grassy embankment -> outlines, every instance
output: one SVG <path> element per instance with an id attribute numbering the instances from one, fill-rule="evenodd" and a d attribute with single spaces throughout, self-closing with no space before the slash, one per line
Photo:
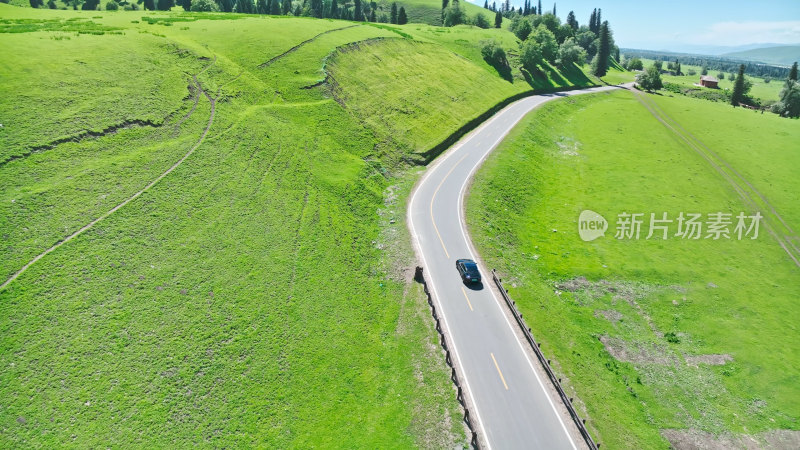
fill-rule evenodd
<path id="1" fill-rule="evenodd" d="M 134 445 L 179 442 L 219 446 L 324 447 L 345 442 L 356 447 L 454 446 L 465 441 L 449 375 L 439 353 L 427 306 L 402 269 L 412 265 L 402 213 L 402 192 L 408 192 L 414 175 L 402 164 L 509 94 L 530 89 L 516 78 L 506 81 L 479 57 L 476 40 L 507 32 L 463 27 L 445 31 L 420 24 L 398 28 L 415 39 L 411 41 L 391 29 L 327 20 L 228 15 L 38 10 L 0 5 L 0 42 L 6 53 L 0 69 L 0 147 L 5 152 L 0 170 L 0 219 L 3 281 L 37 255 L 140 191 L 187 153 L 209 129 L 203 142 L 180 166 L 130 203 L 41 259 L 0 293 L 0 393 L 6 399 L 0 419 L 3 446 Z M 338 53 L 334 49 L 359 41 L 361 50 Z M 329 81 L 321 84 L 325 59 L 331 63 Z M 369 122 L 374 114 L 394 119 L 385 123 Z M 367 67 L 359 66 L 366 54 L 375 60 Z"/>
<path id="2" fill-rule="evenodd" d="M 628 91 L 558 100 L 529 115 L 479 170 L 467 204 L 467 220 L 478 248 L 490 267 L 497 267 L 545 351 L 589 418 L 587 424 L 605 448 L 668 448 L 668 439 L 690 441 L 725 439 L 723 446 L 744 446 L 744 435 L 752 435 L 761 445 L 789 448 L 798 436 L 775 430 L 798 430 L 800 397 L 796 343 L 800 270 L 762 225 L 758 239 L 718 240 L 646 239 L 650 212 L 676 218 L 679 213 L 754 212 L 707 162 L 658 122 Z M 796 144 L 800 131 L 792 121 L 686 97 L 647 96 L 725 160 L 766 197 L 791 228 L 800 229 L 800 215 L 795 194 L 800 188 L 794 174 L 800 165 Z M 607 235 L 591 242 L 582 242 L 577 231 L 578 214 L 588 208 L 610 220 Z M 618 213 L 647 213 L 639 240 L 614 239 Z"/>

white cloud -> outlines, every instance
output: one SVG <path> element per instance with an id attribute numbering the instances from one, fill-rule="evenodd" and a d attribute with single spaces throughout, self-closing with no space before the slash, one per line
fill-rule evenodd
<path id="1" fill-rule="evenodd" d="M 725 45 L 741 45 L 755 43 L 769 43 L 792 44 L 800 43 L 800 21 L 745 21 L 743 22 L 722 22 L 713 24 L 693 39 L 694 43 L 701 43 L 706 44 L 713 43 Z"/>

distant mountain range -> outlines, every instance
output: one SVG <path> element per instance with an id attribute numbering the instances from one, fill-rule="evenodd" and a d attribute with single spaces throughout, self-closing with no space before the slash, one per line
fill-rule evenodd
<path id="1" fill-rule="evenodd" d="M 759 43 L 754 43 L 737 46 L 702 45 L 692 44 L 676 44 L 668 49 L 667 48 L 657 49 L 660 51 L 676 53 L 681 53 L 719 56 L 727 54 L 766 48 L 799 46 L 800 43 L 796 44 Z"/>
<path id="2" fill-rule="evenodd" d="M 750 60 L 780 65 L 791 65 L 793 62 L 800 61 L 800 45 L 783 45 L 763 48 L 759 48 L 725 53 L 720 56 L 741 59 Z"/>
<path id="3" fill-rule="evenodd" d="M 653 50 L 631 49 L 622 48 L 623 52 L 634 53 L 640 52 L 679 56 L 701 57 L 705 56 L 759 62 L 779 66 L 789 66 L 796 61 L 800 61 L 800 44 L 751 44 L 739 46 L 711 46 L 678 44 L 668 49 Z"/>

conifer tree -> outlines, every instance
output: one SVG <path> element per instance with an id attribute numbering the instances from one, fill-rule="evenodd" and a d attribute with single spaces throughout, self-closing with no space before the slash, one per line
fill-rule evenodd
<path id="1" fill-rule="evenodd" d="M 393 2 L 391 6 L 390 19 L 390 23 L 395 24 L 397 24 L 398 16 L 398 10 L 396 2 Z"/>
<path id="2" fill-rule="evenodd" d="M 322 17 L 323 1 L 321 0 L 311 0 L 311 14 L 313 17 L 320 18 Z"/>
<path id="3" fill-rule="evenodd" d="M 405 9 L 402 6 L 399 8 L 397 22 L 399 25 L 403 25 L 408 23 L 408 20 Z"/>
<path id="4" fill-rule="evenodd" d="M 570 11 L 567 17 L 566 21 L 569 26 L 575 31 L 577 31 L 579 27 L 579 25 L 575 17 L 574 11 Z"/>
<path id="5" fill-rule="evenodd" d="M 354 0 L 354 19 L 357 21 L 362 21 L 364 20 L 361 0 Z"/>
<path id="6" fill-rule="evenodd" d="M 502 13 L 500 11 L 496 11 L 495 18 L 495 28 L 501 28 L 502 23 L 503 19 Z"/>
<path id="7" fill-rule="evenodd" d="M 599 44 L 597 56 L 597 62 L 594 68 L 594 75 L 601 77 L 606 75 L 608 68 L 609 59 L 611 54 L 611 37 L 607 21 L 600 26 Z"/>
<path id="8" fill-rule="evenodd" d="M 595 27 L 596 31 L 599 35 L 601 28 L 602 21 L 601 18 L 601 9 L 599 8 L 598 7 L 597 11 Z"/>
<path id="9" fill-rule="evenodd" d="M 744 72 L 745 68 L 744 64 L 741 64 L 739 70 L 738 74 L 734 83 L 733 91 L 731 97 L 731 103 L 734 107 L 739 106 L 744 98 L 745 87 Z"/>
<path id="10" fill-rule="evenodd" d="M 797 81 L 798 79 L 798 63 L 794 62 L 790 70 L 788 78 L 790 80 Z"/>

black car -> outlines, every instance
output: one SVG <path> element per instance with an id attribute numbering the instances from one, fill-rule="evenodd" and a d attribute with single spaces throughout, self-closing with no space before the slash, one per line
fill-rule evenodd
<path id="1" fill-rule="evenodd" d="M 481 283 L 481 276 L 477 264 L 473 260 L 469 259 L 458 259 L 456 262 L 456 267 L 462 279 L 466 283 Z"/>

